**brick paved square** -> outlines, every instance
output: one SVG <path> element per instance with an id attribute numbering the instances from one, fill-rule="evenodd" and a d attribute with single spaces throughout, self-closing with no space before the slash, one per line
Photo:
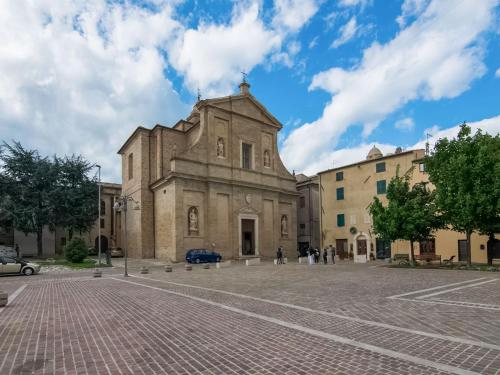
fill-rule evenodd
<path id="1" fill-rule="evenodd" d="M 30 277 L 0 277 L 0 288 L 17 297 L 5 308 L 0 310 L 0 374 L 384 374 L 500 374 L 500 275 L 485 272 L 393 269 L 380 266 L 350 264 L 309 266 L 292 263 L 281 266 L 266 263 L 251 267 L 235 264 L 229 267 L 204 269 L 200 266 L 187 273 L 180 263 L 168 274 L 158 262 L 131 261 L 130 278 L 123 278 L 120 267 L 104 271 L 103 279 L 94 279 L 90 272 L 46 274 Z M 150 266 L 150 274 L 140 274 L 139 269 L 144 263 Z"/>

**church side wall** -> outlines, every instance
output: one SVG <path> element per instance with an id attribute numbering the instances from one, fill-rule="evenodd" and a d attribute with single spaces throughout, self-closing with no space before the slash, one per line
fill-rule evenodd
<path id="1" fill-rule="evenodd" d="M 174 183 L 169 183 L 154 192 L 155 236 L 155 247 L 156 257 L 163 260 L 172 261 L 176 260 L 175 225 L 175 187 Z"/>

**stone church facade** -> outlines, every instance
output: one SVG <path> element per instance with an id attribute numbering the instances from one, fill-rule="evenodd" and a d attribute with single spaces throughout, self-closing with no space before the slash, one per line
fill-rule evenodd
<path id="1" fill-rule="evenodd" d="M 225 260 L 249 257 L 275 257 L 277 246 L 283 246 L 286 256 L 296 255 L 297 233 L 297 195 L 295 178 L 285 168 L 280 158 L 277 147 L 277 137 L 282 125 L 249 91 L 249 85 L 243 81 L 238 95 L 197 101 L 187 119 L 179 121 L 172 127 L 157 125 L 152 129 L 138 127 L 118 152 L 122 157 L 122 193 L 135 201 L 127 212 L 127 237 L 129 256 L 140 258 L 156 258 L 175 261 L 183 261 L 187 250 L 194 248 L 203 248 L 220 252 Z"/>

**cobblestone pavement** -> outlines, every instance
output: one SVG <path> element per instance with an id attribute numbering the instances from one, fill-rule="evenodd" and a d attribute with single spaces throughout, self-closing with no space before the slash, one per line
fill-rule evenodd
<path id="1" fill-rule="evenodd" d="M 268 263 L 250 267 L 237 264 L 219 269 L 194 266 L 191 272 L 185 271 L 182 264 L 175 265 L 172 273 L 165 273 L 160 262 L 130 261 L 130 278 L 124 278 L 120 267 L 103 270 L 104 278 L 94 279 L 90 272 L 48 273 L 30 277 L 0 277 L 0 288 L 15 297 L 6 308 L 0 309 L 0 374 L 335 374 L 500 374 L 500 274 L 491 272 L 393 269 L 371 264 L 304 265 L 292 264 L 277 266 Z M 139 266 L 150 265 L 150 274 L 140 275 Z"/>

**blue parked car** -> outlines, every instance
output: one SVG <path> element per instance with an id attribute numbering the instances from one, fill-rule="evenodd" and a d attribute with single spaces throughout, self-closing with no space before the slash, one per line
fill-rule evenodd
<path id="1" fill-rule="evenodd" d="M 216 252 L 210 251 L 206 249 L 190 249 L 186 254 L 186 261 L 189 263 L 201 263 L 220 262 L 222 258 L 220 254 Z"/>

